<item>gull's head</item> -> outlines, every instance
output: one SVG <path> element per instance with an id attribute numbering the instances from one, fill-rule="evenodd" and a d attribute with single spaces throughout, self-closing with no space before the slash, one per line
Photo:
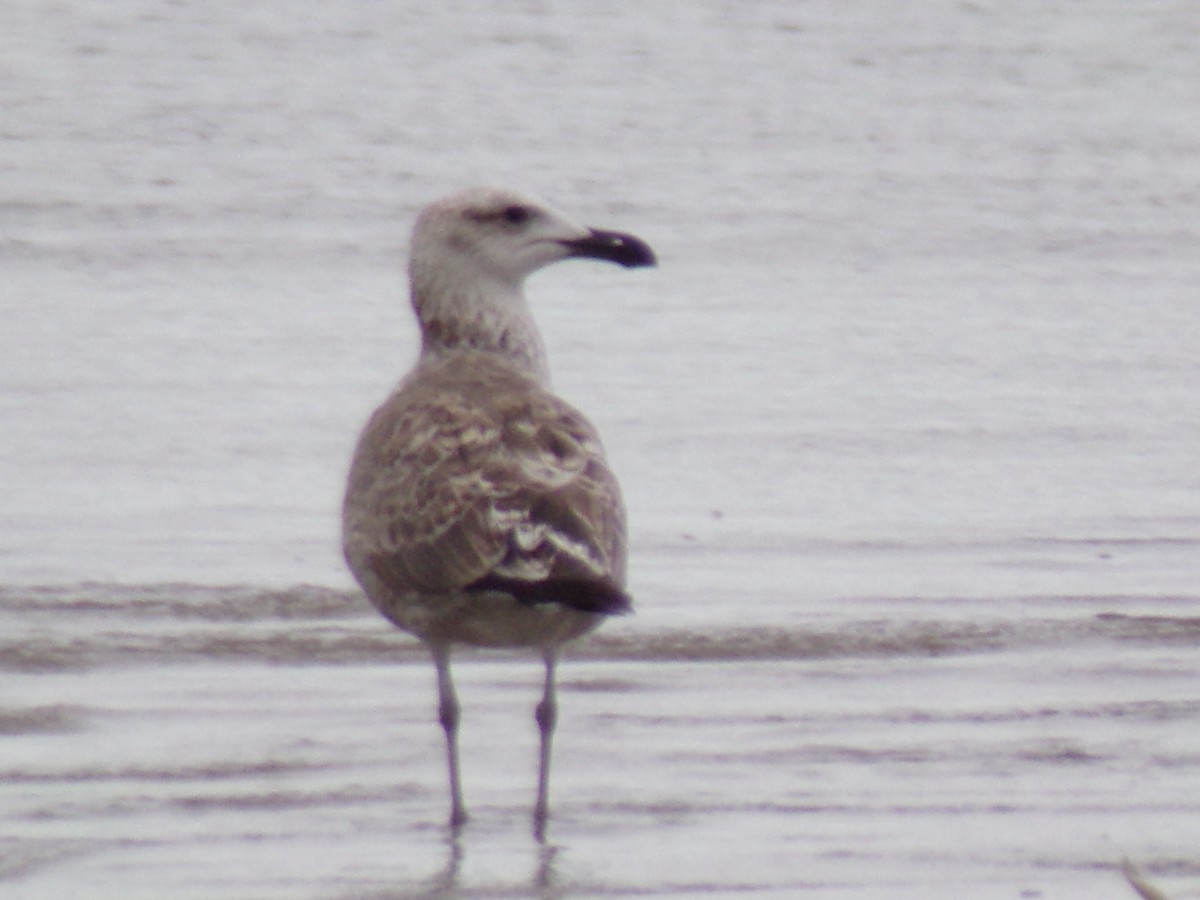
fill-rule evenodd
<path id="1" fill-rule="evenodd" d="M 611 261 L 627 267 L 652 266 L 657 260 L 647 243 L 629 234 L 583 227 L 538 200 L 514 192 L 489 188 L 474 188 L 430 204 L 419 215 L 413 232 L 410 263 L 414 282 L 442 280 L 450 271 L 465 277 L 517 287 L 526 276 L 551 263 L 568 258 L 590 258 Z"/>
<path id="2" fill-rule="evenodd" d="M 414 228 L 409 263 L 413 307 L 422 329 L 422 360 L 434 360 L 466 350 L 496 353 L 548 384 L 549 376 L 542 342 L 524 299 L 521 282 L 531 273 L 556 261 L 578 257 L 606 260 L 628 267 L 655 265 L 655 256 L 647 244 L 629 234 L 583 227 L 534 198 L 507 191 L 479 187 L 438 201 L 421 211 Z"/>

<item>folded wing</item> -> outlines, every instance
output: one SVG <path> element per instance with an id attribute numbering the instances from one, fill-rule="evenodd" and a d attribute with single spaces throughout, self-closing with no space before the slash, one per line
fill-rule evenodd
<path id="1" fill-rule="evenodd" d="M 431 363 L 416 372 L 372 417 L 361 439 L 351 472 L 346 505 L 346 554 L 352 568 L 366 567 L 393 591 L 428 593 L 502 591 L 528 603 L 557 602 L 589 611 L 615 613 L 630 608 L 625 591 L 625 516 L 618 485 L 607 465 L 596 431 L 579 412 L 512 368 L 482 355 L 450 366 Z"/>

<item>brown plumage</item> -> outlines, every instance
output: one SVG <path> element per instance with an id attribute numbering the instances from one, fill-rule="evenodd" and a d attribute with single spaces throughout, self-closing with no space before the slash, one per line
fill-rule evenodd
<path id="1" fill-rule="evenodd" d="M 503 360 L 475 351 L 439 360 L 405 383 L 373 415 L 361 439 L 350 474 L 345 519 L 347 557 L 382 613 L 397 625 L 425 640 L 493 646 L 524 646 L 540 643 L 545 629 L 577 634 L 598 622 L 591 613 L 623 612 L 630 606 L 620 589 L 625 577 L 625 521 L 618 484 L 606 464 L 597 434 L 580 413 Z M 538 604 L 554 602 L 565 608 L 538 610 Z M 562 598 L 552 592 L 556 582 L 565 585 Z M 464 603 L 479 611 L 464 614 Z"/>
<path id="2" fill-rule="evenodd" d="M 598 435 L 583 415 L 551 392 L 542 344 L 522 293 L 523 277 L 548 263 L 578 255 L 605 259 L 629 266 L 653 265 L 650 248 L 633 236 L 582 228 L 532 200 L 507 192 L 478 189 L 435 203 L 421 214 L 414 231 L 410 267 L 413 306 L 422 328 L 422 353 L 417 365 L 366 424 L 353 459 L 344 503 L 343 538 L 347 563 L 374 605 L 392 622 L 427 643 L 437 663 L 441 722 L 446 732 L 451 789 L 451 825 L 456 828 L 467 819 L 459 780 L 457 745 L 458 706 L 448 668 L 451 644 L 539 648 L 546 665 L 545 691 L 536 715 L 542 738 L 534 832 L 542 838 L 547 815 L 550 744 L 555 718 L 554 667 L 560 645 L 596 627 L 605 616 L 628 611 L 624 512 L 618 484 L 606 462 Z"/>

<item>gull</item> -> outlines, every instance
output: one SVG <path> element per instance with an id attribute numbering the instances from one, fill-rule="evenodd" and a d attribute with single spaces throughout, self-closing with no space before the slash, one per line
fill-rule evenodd
<path id="1" fill-rule="evenodd" d="M 423 339 L 417 364 L 365 424 L 351 464 L 343 509 L 343 548 L 347 564 L 372 604 L 392 623 L 428 645 L 436 668 L 439 718 L 446 740 L 453 833 L 468 820 L 460 779 L 458 740 L 460 709 L 450 672 L 451 645 L 539 649 L 545 666 L 543 696 L 534 713 L 541 740 L 533 830 L 539 842 L 545 839 L 552 735 L 556 724 L 555 665 L 562 646 L 632 607 L 626 589 L 626 520 L 618 482 L 607 464 L 597 431 L 580 412 L 552 392 L 545 350 L 522 289 L 525 277 L 551 263 L 581 257 L 614 262 L 626 267 L 652 266 L 657 261 L 649 245 L 632 235 L 583 227 L 535 199 L 504 190 L 478 187 L 435 202 L 419 213 L 413 230 L 409 260 L 411 301 Z"/>

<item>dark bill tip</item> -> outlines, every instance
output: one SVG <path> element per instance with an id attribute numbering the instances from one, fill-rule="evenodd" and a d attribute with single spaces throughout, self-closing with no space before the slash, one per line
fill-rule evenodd
<path id="1" fill-rule="evenodd" d="M 651 248 L 641 239 L 629 234 L 595 229 L 591 229 L 587 237 L 563 242 L 573 256 L 598 259 L 614 262 L 626 267 L 644 267 L 656 265 L 657 260 Z"/>

